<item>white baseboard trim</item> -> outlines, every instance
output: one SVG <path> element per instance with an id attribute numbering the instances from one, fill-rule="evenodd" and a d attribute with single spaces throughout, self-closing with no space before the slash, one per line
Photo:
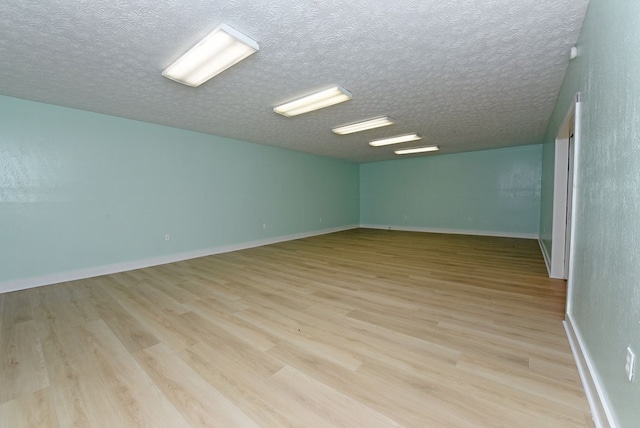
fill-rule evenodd
<path id="1" fill-rule="evenodd" d="M 542 239 L 538 239 L 538 241 L 544 260 L 545 264 L 549 277 L 551 277 L 551 268 L 550 255 L 549 255 L 547 250 L 543 243 Z"/>
<path id="2" fill-rule="evenodd" d="M 281 236 L 259 240 L 204 249 L 155 257 L 134 261 L 111 264 L 35 277 L 8 281 L 0 283 L 0 294 L 20 290 L 58 283 L 94 277 L 170 263 L 190 259 L 246 249 L 315 236 L 359 228 L 358 224 L 342 227 L 332 228 Z"/>
<path id="3" fill-rule="evenodd" d="M 538 234 L 517 233 L 494 231 L 484 231 L 460 229 L 445 229 L 439 228 L 417 227 L 386 225 L 360 224 L 361 229 L 362 228 L 403 231 L 436 233 L 469 235 L 480 236 L 507 237 L 510 238 L 536 239 L 540 238 Z"/>
<path id="4" fill-rule="evenodd" d="M 616 427 L 615 421 L 604 394 L 593 365 L 584 345 L 582 338 L 579 332 L 576 328 L 571 316 L 567 314 L 564 322 L 563 322 L 567 336 L 579 373 L 591 411 L 593 420 L 597 428 Z"/>

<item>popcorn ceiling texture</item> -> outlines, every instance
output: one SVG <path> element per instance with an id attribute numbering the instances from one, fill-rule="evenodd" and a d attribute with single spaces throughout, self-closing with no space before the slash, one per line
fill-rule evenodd
<path id="1" fill-rule="evenodd" d="M 393 147 L 371 148 L 367 141 L 413 131 L 424 135 L 421 144 L 440 144 L 442 154 L 541 142 L 568 64 L 570 47 L 575 44 L 589 0 L 479 0 L 345 1 L 254 0 L 242 1 L 178 0 L 162 1 L 148 0 L 4 0 L 0 17 L 0 94 L 92 111 L 359 162 L 393 159 Z M 162 77 L 162 70 L 223 21 L 258 41 L 261 51 L 197 88 L 186 87 Z M 271 111 L 274 105 L 337 83 L 353 92 L 353 101 L 294 118 L 284 118 Z M 333 126 L 387 114 L 398 121 L 395 126 L 339 137 L 331 132 Z"/>

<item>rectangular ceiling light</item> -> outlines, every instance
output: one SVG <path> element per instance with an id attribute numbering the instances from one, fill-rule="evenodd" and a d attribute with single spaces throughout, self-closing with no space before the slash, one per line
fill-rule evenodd
<path id="1" fill-rule="evenodd" d="M 421 139 L 420 135 L 414 133 L 412 134 L 408 134 L 382 139 L 371 141 L 370 140 L 369 145 L 376 147 L 407 142 L 419 140 Z"/>
<path id="2" fill-rule="evenodd" d="M 381 117 L 367 120 L 338 127 L 332 129 L 333 132 L 340 135 L 344 135 L 363 131 L 391 125 L 395 123 L 391 118 L 387 117 Z"/>
<path id="3" fill-rule="evenodd" d="M 421 153 L 426 152 L 438 151 L 440 147 L 436 146 L 428 146 L 424 147 L 411 148 L 407 149 L 397 150 L 393 153 L 400 155 L 409 154 Z"/>
<path id="4" fill-rule="evenodd" d="M 350 100 L 353 96 L 350 92 L 339 86 L 335 86 L 328 89 L 323 90 L 306 96 L 284 104 L 274 107 L 273 111 L 286 117 L 290 117 L 316 110 Z"/>
<path id="5" fill-rule="evenodd" d="M 162 75 L 177 82 L 193 87 L 198 86 L 259 50 L 258 44 L 250 38 L 225 24 L 222 24 L 163 71 Z"/>

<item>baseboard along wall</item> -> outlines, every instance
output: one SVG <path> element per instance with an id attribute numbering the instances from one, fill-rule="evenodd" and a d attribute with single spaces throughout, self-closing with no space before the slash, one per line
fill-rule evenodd
<path id="1" fill-rule="evenodd" d="M 538 239 L 538 241 L 543 257 L 547 271 L 547 272 L 550 278 L 551 276 L 551 259 L 547 249 L 542 240 L 543 239 Z"/>
<path id="2" fill-rule="evenodd" d="M 170 263 L 196 258 L 268 245 L 281 242 L 321 235 L 358 228 L 358 224 L 341 227 L 325 229 L 309 232 L 287 235 L 265 239 L 186 252 L 167 255 L 132 261 L 99 266 L 71 271 L 56 273 L 48 275 L 8 281 L 0 283 L 0 294 L 15 291 L 58 283 L 94 277 Z"/>
<path id="3" fill-rule="evenodd" d="M 536 234 L 503 232 L 501 231 L 483 231 L 463 229 L 450 229 L 440 228 L 418 227 L 387 225 L 360 224 L 361 228 L 402 231 L 434 233 L 453 234 L 483 236 L 502 237 L 528 239 L 538 239 L 540 235 Z"/>
<path id="4" fill-rule="evenodd" d="M 566 314 L 565 322 L 563 322 L 567 336 L 579 373 L 591 411 L 593 420 L 597 428 L 616 428 L 616 424 L 600 383 L 579 331 L 576 327 L 570 314 Z"/>

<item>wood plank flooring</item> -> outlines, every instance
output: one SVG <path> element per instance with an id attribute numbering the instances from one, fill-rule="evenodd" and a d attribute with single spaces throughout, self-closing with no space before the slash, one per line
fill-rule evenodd
<path id="1" fill-rule="evenodd" d="M 0 295 L 0 427 L 291 427 L 593 427 L 587 403 L 562 325 L 565 295 L 565 282 L 548 279 L 537 242 L 528 240 L 359 229 L 160 266 Z"/>

